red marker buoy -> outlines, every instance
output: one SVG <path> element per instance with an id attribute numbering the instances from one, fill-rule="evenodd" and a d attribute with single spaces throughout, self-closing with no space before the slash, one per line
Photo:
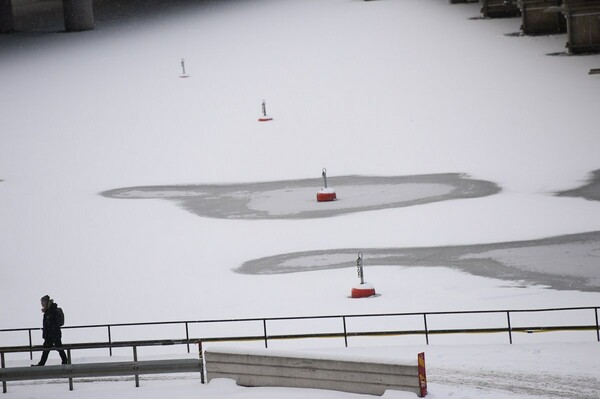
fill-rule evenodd
<path id="1" fill-rule="evenodd" d="M 321 188 L 317 194 L 317 201 L 320 202 L 335 201 L 337 198 L 336 193 L 333 189 L 325 188 Z"/>
<path id="2" fill-rule="evenodd" d="M 337 198 L 335 190 L 327 187 L 326 169 L 324 167 L 322 171 L 322 175 L 324 182 L 324 187 L 320 189 L 318 193 L 317 194 L 317 201 L 320 202 L 334 201 L 338 199 Z"/>
<path id="3" fill-rule="evenodd" d="M 355 287 L 352 288 L 351 295 L 352 298 L 363 298 L 373 296 L 376 294 L 374 287 L 370 284 L 368 283 L 364 283 L 359 286 Z"/>
<path id="4" fill-rule="evenodd" d="M 362 264 L 363 255 L 360 251 L 356 262 L 358 275 L 360 278 L 360 285 L 352 288 L 351 293 L 351 298 L 364 298 L 374 296 L 376 295 L 375 289 L 372 284 L 365 282 L 364 281 L 363 267 Z"/>

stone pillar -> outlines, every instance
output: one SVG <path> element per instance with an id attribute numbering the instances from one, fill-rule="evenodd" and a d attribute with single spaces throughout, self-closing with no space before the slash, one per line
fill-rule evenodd
<path id="1" fill-rule="evenodd" d="M 76 31 L 89 30 L 94 28 L 93 1 L 91 0 L 63 0 L 63 6 L 65 26 L 66 31 Z"/>
<path id="2" fill-rule="evenodd" d="M 0 0 L 0 33 L 6 33 L 14 31 L 14 20 L 12 6 L 12 0 Z"/>

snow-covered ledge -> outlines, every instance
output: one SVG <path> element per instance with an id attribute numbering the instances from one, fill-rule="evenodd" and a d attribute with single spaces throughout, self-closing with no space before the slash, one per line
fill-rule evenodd
<path id="1" fill-rule="evenodd" d="M 297 352 L 267 350 L 212 349 L 204 353 L 208 381 L 217 378 L 227 378 L 235 380 L 238 385 L 256 387 L 262 386 L 325 389 L 364 394 L 381 395 L 388 389 L 413 392 L 420 397 L 426 395 L 426 383 L 424 357 L 402 360 L 395 362 L 375 358 L 335 355 L 328 354 L 323 356 L 316 354 Z"/>

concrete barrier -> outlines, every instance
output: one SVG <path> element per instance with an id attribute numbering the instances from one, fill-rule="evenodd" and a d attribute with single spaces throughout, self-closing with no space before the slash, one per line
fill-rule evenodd
<path id="1" fill-rule="evenodd" d="M 517 0 L 480 0 L 481 6 L 481 12 L 485 18 L 493 18 L 514 17 L 518 16 L 520 12 L 517 2 Z"/>
<path id="2" fill-rule="evenodd" d="M 13 13 L 12 4 L 11 0 L 0 0 L 0 33 L 8 33 L 14 31 L 14 18 Z"/>
<path id="3" fill-rule="evenodd" d="M 527 35 L 542 35 L 563 33 L 567 31 L 567 26 L 566 19 L 559 13 L 546 11 L 551 7 L 557 7 L 562 4 L 562 0 L 519 0 L 519 5 L 521 12 L 522 23 L 521 28 L 522 32 Z"/>
<path id="4" fill-rule="evenodd" d="M 567 20 L 567 37 L 568 39 L 567 46 L 569 53 L 573 54 L 595 52 L 600 52 L 600 0 L 563 0 L 562 12 Z"/>
<path id="5" fill-rule="evenodd" d="M 66 31 L 81 31 L 94 29 L 94 21 L 93 4 L 92 0 L 63 0 L 63 10 L 65 27 Z"/>
<path id="6" fill-rule="evenodd" d="M 387 389 L 413 392 L 421 397 L 426 395 L 426 384 L 424 354 L 420 354 L 422 361 L 396 363 L 384 361 L 334 356 L 320 356 L 299 354 L 298 352 L 283 352 L 267 350 L 257 351 L 240 351 L 224 349 L 212 349 L 204 354 L 208 381 L 215 378 L 227 378 L 235 380 L 238 385 L 254 387 L 264 386 L 324 389 L 363 394 L 382 395 Z"/>

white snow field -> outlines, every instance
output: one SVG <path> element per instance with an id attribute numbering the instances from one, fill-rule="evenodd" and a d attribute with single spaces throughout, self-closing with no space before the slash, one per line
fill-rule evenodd
<path id="1" fill-rule="evenodd" d="M 600 77 L 588 75 L 588 69 L 600 67 L 600 55 L 572 56 L 548 55 L 565 52 L 566 35 L 518 37 L 520 18 L 481 20 L 477 3 L 452 5 L 444 0 L 234 0 L 171 3 L 162 13 L 146 13 L 145 17 L 98 15 L 96 30 L 77 33 L 21 32 L 0 37 L 0 329 L 40 326 L 39 297 L 49 293 L 65 311 L 68 325 L 157 321 L 368 313 L 600 306 L 600 291 L 555 290 L 545 286 L 478 276 L 439 265 L 382 267 L 365 252 L 365 276 L 381 296 L 362 300 L 347 298 L 356 281 L 355 257 L 348 257 L 348 268 L 269 275 L 247 275 L 233 271 L 249 260 L 286 253 L 343 248 L 391 248 L 466 245 L 535 239 L 600 230 L 600 202 L 571 197 L 557 197 L 552 194 L 583 185 L 592 170 L 600 169 Z M 345 348 L 336 340 L 306 343 L 316 350 L 402 358 L 426 351 L 430 398 L 600 398 L 600 346 L 594 332 L 572 334 L 554 333 L 519 336 L 511 346 L 503 336 L 494 341 L 480 336 L 433 339 L 428 347 L 421 341 L 379 338 Z M 164 185 L 252 183 L 315 178 L 315 189 L 305 191 L 314 198 L 325 166 L 329 176 L 404 176 L 455 172 L 497 184 L 502 190 L 494 195 L 311 219 L 233 220 L 198 216 L 170 201 L 158 199 L 128 200 L 100 196 L 105 190 Z M 6 398 L 173 398 L 273 399 L 278 398 L 359 399 L 369 396 L 316 390 L 238 387 L 230 380 L 217 380 L 202 386 L 197 379 L 147 380 L 136 389 L 131 381 L 79 383 L 71 394 L 64 383 L 10 384 Z M 260 211 L 293 213 L 284 193 L 268 192 L 251 205 Z M 0 346 L 26 344 L 25 334 L 0 334 Z M 263 98 L 274 121 L 258 123 Z M 415 394 L 387 391 L 384 398 L 413 398 Z M 87 340 L 68 329 L 62 341 Z M 303 342 L 282 342 L 274 346 L 302 348 Z M 183 57 L 189 78 L 179 79 Z M 74 353 L 74 362 L 93 360 Z M 56 364 L 58 356 L 52 352 L 49 363 Z"/>

